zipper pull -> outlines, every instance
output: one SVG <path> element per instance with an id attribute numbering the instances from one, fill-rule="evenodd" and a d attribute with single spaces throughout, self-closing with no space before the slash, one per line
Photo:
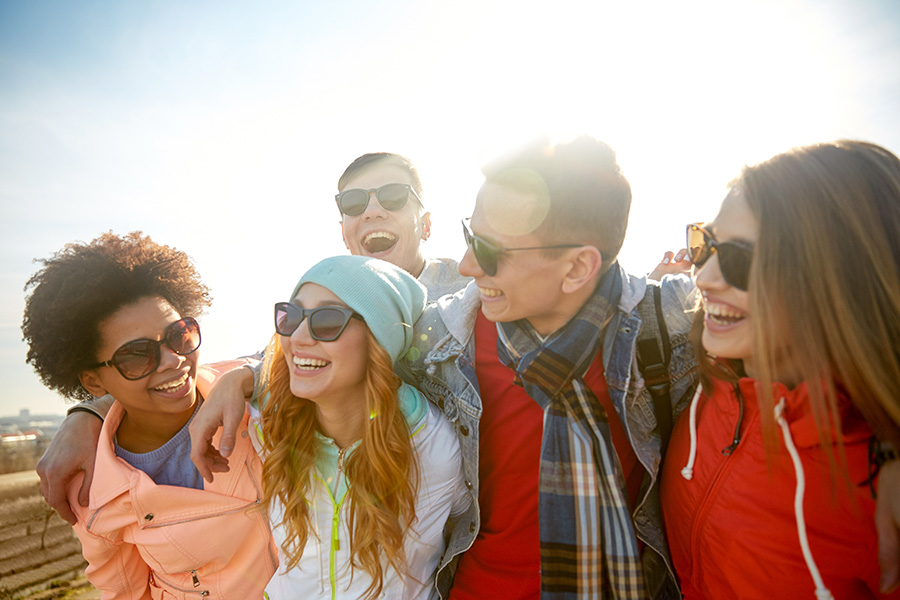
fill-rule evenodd
<path id="1" fill-rule="evenodd" d="M 725 456 L 730 456 L 738 446 L 742 438 L 740 430 L 744 414 L 744 406 L 743 397 L 739 386 L 736 382 L 733 386 L 734 391 L 739 407 L 739 416 L 734 430 L 732 443 L 721 450 L 721 453 Z"/>
<path id="2" fill-rule="evenodd" d="M 200 581 L 197 575 L 196 570 L 197 569 L 194 569 L 190 571 L 194 588 L 196 588 L 200 586 Z"/>
<path id="3" fill-rule="evenodd" d="M 339 526 L 339 511 L 340 510 L 336 509 L 333 516 L 332 533 L 332 545 L 334 551 L 340 551 Z"/>

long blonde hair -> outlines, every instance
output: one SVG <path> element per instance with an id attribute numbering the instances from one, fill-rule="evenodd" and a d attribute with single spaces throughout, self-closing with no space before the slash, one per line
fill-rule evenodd
<path id="1" fill-rule="evenodd" d="M 366 572 L 373 579 L 365 592 L 367 599 L 381 595 L 384 583 L 382 555 L 401 576 L 406 570 L 403 541 L 408 528 L 415 520 L 415 501 L 418 482 L 418 468 L 408 426 L 398 404 L 399 379 L 394 373 L 390 357 L 367 328 L 368 366 L 365 379 L 366 408 L 368 415 L 360 445 L 346 460 L 344 468 L 348 483 L 350 545 L 352 566 Z M 291 394 L 289 372 L 276 334 L 268 346 L 263 370 L 262 397 L 268 397 L 262 415 L 265 458 L 263 468 L 264 505 L 271 515 L 275 500 L 282 504 L 285 539 L 282 548 L 287 569 L 298 565 L 311 532 L 310 504 L 313 500 L 312 488 L 318 443 L 314 434 L 318 429 L 314 403 Z"/>
<path id="2" fill-rule="evenodd" d="M 760 389 L 771 390 L 785 363 L 807 384 L 813 414 L 823 444 L 832 444 L 831 429 L 841 431 L 837 400 L 839 390 L 846 393 L 879 438 L 900 447 L 900 161 L 888 151 L 876 145 L 857 141 L 842 141 L 793 149 L 758 165 L 746 168 L 731 187 L 743 196 L 760 226 L 749 281 L 749 302 L 754 324 L 754 355 Z M 770 448 L 776 438 L 772 393 L 760 393 L 763 431 Z"/>

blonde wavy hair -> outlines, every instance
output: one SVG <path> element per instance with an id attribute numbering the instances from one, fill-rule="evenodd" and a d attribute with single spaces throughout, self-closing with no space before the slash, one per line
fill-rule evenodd
<path id="1" fill-rule="evenodd" d="M 758 380 L 765 391 L 783 376 L 785 367 L 808 386 L 812 410 L 823 445 L 831 446 L 831 429 L 840 431 L 837 391 L 844 390 L 880 440 L 889 441 L 900 449 L 900 160 L 881 146 L 859 141 L 842 141 L 794 149 L 744 171 L 731 185 L 733 192 L 741 194 L 760 226 L 749 279 L 749 301 L 754 320 L 754 353 Z M 768 448 L 773 448 L 777 438 L 772 394 L 760 394 L 762 425 Z M 706 376 L 722 377 L 721 364 L 713 365 L 701 359 L 701 372 Z"/>
<path id="2" fill-rule="evenodd" d="M 402 576 L 406 570 L 403 542 L 406 532 L 415 519 L 415 501 L 418 484 L 418 469 L 409 428 L 398 404 L 399 379 L 394 373 L 391 358 L 367 327 L 368 366 L 365 379 L 366 410 L 369 416 L 360 445 L 345 461 L 344 470 L 348 483 L 349 523 L 352 569 L 361 569 L 373 579 L 365 592 L 365 598 L 374 598 L 381 594 L 384 583 L 384 563 L 382 558 Z M 310 505 L 318 444 L 314 433 L 319 430 L 313 402 L 291 394 L 288 368 L 281 350 L 279 336 L 274 335 L 268 347 L 263 368 L 262 397 L 268 396 L 261 416 L 264 442 L 263 484 L 264 504 L 270 515 L 276 499 L 283 507 L 283 526 L 286 535 L 282 549 L 284 564 L 291 569 L 298 565 L 311 532 Z"/>

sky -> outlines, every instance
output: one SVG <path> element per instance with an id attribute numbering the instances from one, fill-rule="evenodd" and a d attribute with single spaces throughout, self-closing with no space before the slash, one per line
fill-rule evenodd
<path id="1" fill-rule="evenodd" d="M 247 354 L 263 346 L 271 333 L 271 305 L 286 298 L 305 270 L 324 257 L 345 252 L 333 198 L 340 173 L 354 158 L 366 152 L 389 151 L 407 155 L 420 169 L 434 229 L 425 249 L 430 256 L 460 258 L 465 250 L 458 220 L 470 215 L 481 180 L 479 166 L 496 154 L 545 132 L 562 139 L 586 132 L 611 144 L 632 187 L 634 199 L 621 263 L 635 274 L 650 271 L 665 251 L 683 246 L 684 223 L 713 219 L 728 183 L 742 168 L 797 145 L 847 138 L 870 140 L 900 154 L 900 4 L 892 0 L 648 0 L 644 2 L 491 0 L 419 1 L 184 1 L 0 0 L 0 415 L 65 412 L 66 400 L 44 388 L 26 360 L 21 328 L 25 283 L 43 259 L 71 241 L 89 241 L 101 233 L 140 230 L 191 255 L 215 300 L 201 320 L 204 362 Z"/>

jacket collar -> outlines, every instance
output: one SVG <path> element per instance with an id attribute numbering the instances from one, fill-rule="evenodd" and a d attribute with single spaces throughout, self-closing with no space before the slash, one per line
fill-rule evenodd
<path id="1" fill-rule="evenodd" d="M 463 346 L 467 345 L 474 330 L 476 318 L 481 305 L 479 289 L 474 281 L 470 281 L 466 287 L 451 295 L 444 296 L 437 300 L 436 304 L 438 312 L 450 335 Z"/>
<path id="2" fill-rule="evenodd" d="M 116 400 L 111 407 L 104 421 L 98 442 L 94 473 L 103 475 L 93 479 L 90 490 L 90 509 L 95 510 L 129 489 L 133 475 L 116 463 L 121 460 L 115 455 L 114 440 L 115 435 L 125 413 L 121 404 Z"/>

